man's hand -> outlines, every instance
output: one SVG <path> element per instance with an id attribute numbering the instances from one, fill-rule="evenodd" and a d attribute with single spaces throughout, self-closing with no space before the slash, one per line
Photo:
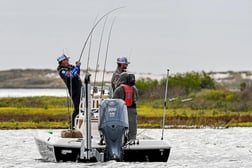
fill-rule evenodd
<path id="1" fill-rule="evenodd" d="M 76 65 L 81 65 L 81 62 L 80 61 L 76 61 Z"/>

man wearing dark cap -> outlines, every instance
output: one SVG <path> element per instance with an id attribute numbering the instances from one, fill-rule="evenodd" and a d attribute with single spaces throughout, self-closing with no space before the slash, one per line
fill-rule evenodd
<path id="1" fill-rule="evenodd" d="M 126 57 L 120 57 L 118 58 L 117 59 L 117 67 L 114 73 L 113 74 L 111 81 L 111 86 L 113 91 L 115 90 L 119 76 L 122 72 L 126 72 L 128 65 L 129 64 L 131 63 L 129 62 L 128 61 Z"/>

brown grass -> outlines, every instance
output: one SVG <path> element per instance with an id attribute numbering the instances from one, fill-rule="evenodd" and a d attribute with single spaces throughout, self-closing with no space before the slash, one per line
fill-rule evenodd
<path id="1" fill-rule="evenodd" d="M 0 122 L 7 121 L 18 121 L 22 122 L 27 121 L 59 121 L 67 121 L 69 120 L 69 116 L 62 114 L 55 115 L 43 114 L 17 114 L 13 115 L 10 113 L 0 113 Z"/>
<path id="2" fill-rule="evenodd" d="M 170 125 L 176 127 L 177 125 L 192 126 L 203 126 L 218 127 L 222 126 L 227 127 L 235 125 L 239 125 L 241 123 L 251 123 L 252 121 L 252 116 L 248 115 L 242 115 L 244 116 L 236 115 L 228 116 L 190 116 L 192 117 L 184 116 L 171 116 L 167 117 L 165 121 L 165 125 Z M 157 128 L 158 127 L 162 127 L 162 117 L 154 117 L 138 116 L 138 121 L 139 127 L 144 127 L 148 125 L 148 126 Z"/>

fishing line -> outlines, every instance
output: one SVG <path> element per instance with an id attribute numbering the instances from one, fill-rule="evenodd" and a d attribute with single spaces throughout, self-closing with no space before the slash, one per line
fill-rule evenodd
<path id="1" fill-rule="evenodd" d="M 63 54 L 66 55 L 70 55 L 68 49 L 67 48 L 63 48 Z"/>
<path id="2" fill-rule="evenodd" d="M 71 116 L 70 111 L 71 101 L 69 97 L 68 89 L 66 87 L 66 94 L 67 108 L 68 114 L 68 118 L 70 122 L 70 127 L 69 127 L 71 130 Z"/>
<path id="3" fill-rule="evenodd" d="M 131 62 L 132 48 L 129 53 L 129 61 Z"/>
<path id="4" fill-rule="evenodd" d="M 145 132 L 147 130 L 146 129 L 142 130 L 139 134 L 138 132 L 136 136 L 138 136 Z"/>
<path id="5" fill-rule="evenodd" d="M 72 92 L 73 91 L 72 78 L 70 73 L 70 92 L 71 94 L 70 94 L 71 98 L 73 98 L 73 92 Z M 74 124 L 72 123 L 73 120 L 72 120 L 72 117 L 71 117 L 71 127 L 70 128 L 73 129 L 72 125 Z M 71 108 L 72 108 L 73 104 L 71 103 Z M 74 110 L 76 110 L 74 109 Z M 70 72 L 71 73 L 71 72 Z M 75 107 L 74 107 L 75 108 Z"/>

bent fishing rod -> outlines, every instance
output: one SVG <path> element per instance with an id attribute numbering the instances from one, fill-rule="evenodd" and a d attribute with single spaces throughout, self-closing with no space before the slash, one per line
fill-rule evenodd
<path id="1" fill-rule="evenodd" d="M 168 83 L 169 73 L 169 69 L 167 69 L 166 84 L 165 92 L 164 105 L 163 119 L 162 128 L 162 133 L 161 140 L 163 140 L 164 133 L 165 121 L 165 116 L 167 103 L 167 99 L 168 87 Z"/>
<path id="2" fill-rule="evenodd" d="M 104 64 L 103 74 L 102 77 L 102 82 L 101 91 L 100 98 L 102 98 L 103 90 L 104 80 L 104 76 L 106 68 L 106 64 L 107 60 L 108 52 L 110 42 L 112 29 L 115 21 L 116 19 L 116 17 L 115 17 L 112 22 L 109 33 L 108 38 L 106 52 Z"/>
<path id="3" fill-rule="evenodd" d="M 92 39 L 92 34 L 91 34 L 89 44 L 89 48 L 88 53 L 87 64 L 86 71 L 88 74 L 89 68 L 89 62 L 91 53 Z M 93 26 L 95 24 L 98 16 L 97 15 L 94 21 Z"/>
<path id="4" fill-rule="evenodd" d="M 96 78 L 98 71 L 98 67 L 100 54 L 101 48 L 103 37 L 104 32 L 106 23 L 107 21 L 107 16 L 104 22 L 100 38 L 99 46 L 97 55 L 96 66 L 95 72 L 94 83 L 94 88 L 97 89 L 96 86 Z M 96 92 L 98 91 L 96 90 L 95 90 Z"/>
<path id="5" fill-rule="evenodd" d="M 124 5 L 123 7 L 119 7 L 111 10 L 106 13 L 101 17 L 97 20 L 97 21 L 93 26 L 91 30 L 88 35 L 88 36 L 85 41 L 82 49 L 80 54 L 79 61 L 81 60 L 83 53 L 89 39 L 97 25 L 101 22 L 101 20 L 107 16 L 111 13 L 115 11 L 120 9 L 125 8 Z"/>

